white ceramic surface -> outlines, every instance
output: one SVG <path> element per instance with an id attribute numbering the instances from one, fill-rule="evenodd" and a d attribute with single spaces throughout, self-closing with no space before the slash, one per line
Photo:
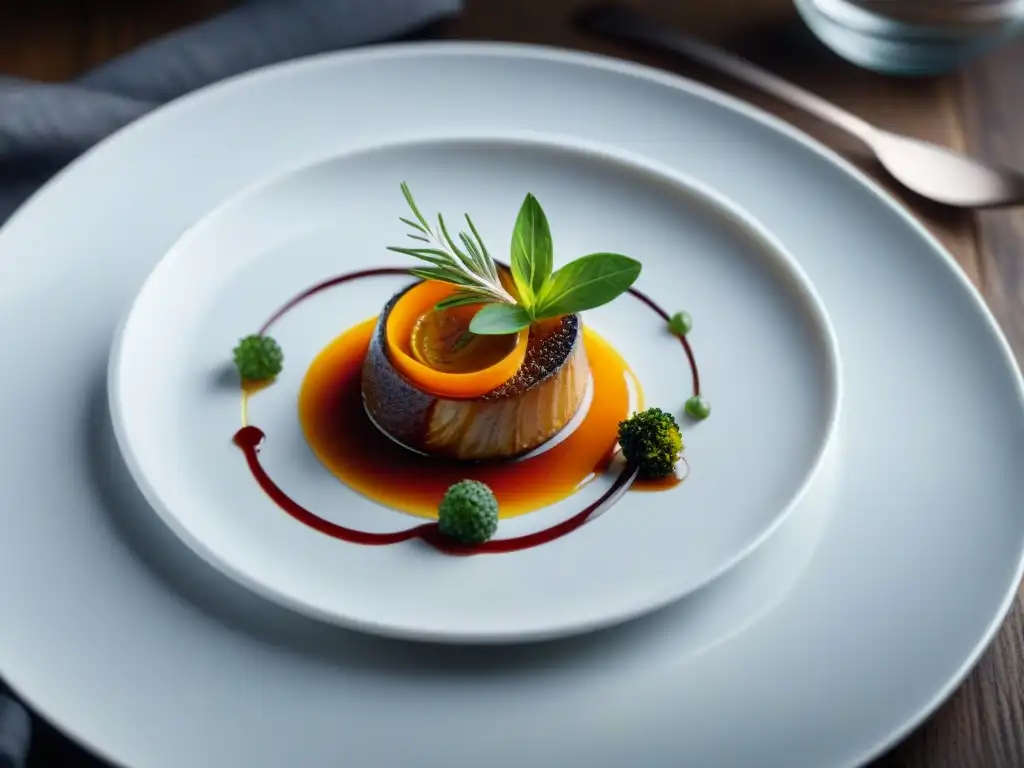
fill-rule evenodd
<path id="1" fill-rule="evenodd" d="M 420 140 L 349 154 L 286 174 L 230 201 L 202 221 L 171 249 L 146 282 L 114 343 L 110 371 L 110 408 L 126 462 L 152 505 L 196 552 L 244 584 L 289 607 L 354 628 L 416 639 L 501 642 L 558 637 L 611 625 L 662 606 L 712 580 L 760 544 L 802 496 L 822 462 L 837 422 L 840 398 L 839 351 L 824 309 L 800 269 L 764 230 L 707 189 L 636 158 L 554 137 Z M 664 492 L 627 494 L 606 513 L 570 535 L 532 550 L 454 559 L 417 542 L 373 548 L 339 541 L 294 520 L 259 488 L 232 436 L 240 426 L 238 384 L 224 372 L 237 339 L 255 331 L 287 301 L 332 276 L 388 265 L 406 267 L 412 260 L 384 250 L 404 240 L 402 181 L 407 179 L 425 211 L 446 211 L 451 222 L 468 209 L 492 253 L 503 258 L 520 201 L 532 191 L 545 207 L 553 231 L 557 266 L 585 253 L 608 251 L 630 254 L 644 265 L 636 287 L 671 312 L 685 307 L 696 323 L 690 337 L 713 416 L 700 424 L 684 423 L 682 406 L 693 391 L 687 355 L 655 312 L 631 295 L 584 315 L 584 322 L 620 351 L 639 380 L 647 403 L 675 413 L 683 424 L 689 475 L 684 483 Z M 286 366 L 274 385 L 249 399 L 248 420 L 267 434 L 260 461 L 276 484 L 306 508 L 339 525 L 375 533 L 407 529 L 423 520 L 392 511 L 346 487 L 321 465 L 306 443 L 297 416 L 299 390 L 310 363 L 339 333 L 376 314 L 409 277 L 396 277 L 340 285 L 296 306 L 269 329 L 285 351 Z M 574 515 L 609 490 L 619 467 L 557 504 L 500 523 L 497 539 L 539 531 Z"/>
<path id="2" fill-rule="evenodd" d="M 438 44 L 384 48 L 296 63 L 207 90 L 142 120 L 62 173 L 0 232 L 0 324 L 24 330 L 6 335 L 0 419 L 5 439 L 1 468 L 0 611 L 9 618 L 0 632 L 0 667 L 6 680 L 45 716 L 96 749 L 131 768 L 255 768 L 357 766 L 721 766 L 725 768 L 850 768 L 876 755 L 932 711 L 972 667 L 1010 606 L 1021 573 L 1024 422 L 1021 380 L 994 322 L 945 251 L 872 183 L 829 152 L 770 117 L 706 89 L 648 69 L 600 58 L 514 46 Z M 158 522 L 126 477 L 107 425 L 105 368 L 114 328 L 148 273 L 182 232 L 225 198 L 272 173 L 429 124 L 430 130 L 543 130 L 619 145 L 701 179 L 740 204 L 785 242 L 820 292 L 842 345 L 844 370 L 842 457 L 825 526 L 813 557 L 797 514 L 737 569 L 673 607 L 609 632 L 522 648 L 442 648 L 370 638 L 300 619 L 212 574 Z"/>

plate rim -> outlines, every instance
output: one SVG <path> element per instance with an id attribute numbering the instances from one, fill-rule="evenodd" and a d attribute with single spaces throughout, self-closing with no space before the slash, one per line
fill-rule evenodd
<path id="1" fill-rule="evenodd" d="M 379 44 L 303 57 L 244 72 L 192 92 L 159 107 L 102 140 L 58 171 L 20 205 L 0 228 L 0 248 L 9 232 L 42 205 L 40 201 L 63 183 L 67 175 L 74 173 L 116 142 L 184 110 L 200 107 L 207 99 L 217 98 L 222 89 L 240 88 L 267 77 L 279 77 L 291 71 L 328 65 L 336 61 L 364 60 L 408 56 L 439 56 L 459 53 L 529 60 L 548 60 L 625 75 L 638 80 L 658 83 L 675 91 L 686 93 L 721 107 L 740 118 L 753 121 L 788 138 L 844 173 L 900 218 L 921 239 L 961 284 L 1000 350 L 1004 365 L 1024 406 L 1024 378 L 1005 335 L 982 296 L 941 242 L 881 185 L 836 152 L 803 131 L 768 112 L 723 91 L 666 70 L 604 54 L 539 44 L 512 42 L 429 41 Z M 873 745 L 861 752 L 849 768 L 854 768 L 875 757 L 918 727 L 959 687 L 993 641 L 1013 605 L 1024 570 L 1024 547 L 1020 548 L 1012 582 L 1005 589 L 1000 606 L 959 668 L 915 715 L 903 721 Z M 43 711 L 7 673 L 4 680 L 36 713 L 89 750 L 115 764 L 119 763 L 75 728 Z"/>
<path id="2" fill-rule="evenodd" d="M 223 199 L 179 234 L 163 253 L 133 297 L 113 333 L 107 364 L 107 396 L 116 442 L 132 478 L 154 512 L 188 548 L 219 573 L 268 600 L 303 615 L 352 630 L 391 638 L 450 644 L 480 644 L 531 643 L 583 635 L 637 619 L 704 589 L 766 544 L 813 488 L 838 440 L 843 409 L 844 380 L 841 347 L 827 307 L 801 263 L 766 225 L 711 184 L 639 153 L 609 144 L 551 132 L 515 130 L 473 132 L 414 133 L 384 137 L 312 160 L 289 165 L 240 188 Z M 797 291 L 801 310 L 807 314 L 825 358 L 828 397 L 824 433 L 817 441 L 813 458 L 805 467 L 794 490 L 765 525 L 737 551 L 684 591 L 669 590 L 614 614 L 524 630 L 461 630 L 430 629 L 345 615 L 285 591 L 222 553 L 222 549 L 198 538 L 161 497 L 149 481 L 133 449 L 123 408 L 119 404 L 122 382 L 124 344 L 136 310 L 170 263 L 236 208 L 295 177 L 326 165 L 379 152 L 452 144 L 473 143 L 485 146 L 538 148 L 610 164 L 624 172 L 638 174 L 668 186 L 751 242 L 767 261 L 785 272 L 783 280 Z"/>

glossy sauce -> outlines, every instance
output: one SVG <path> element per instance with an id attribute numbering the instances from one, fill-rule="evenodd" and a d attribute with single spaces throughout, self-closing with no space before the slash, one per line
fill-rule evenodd
<path id="1" fill-rule="evenodd" d="M 682 483 L 687 477 L 689 470 L 688 464 L 685 459 L 681 458 L 676 467 L 673 473 L 660 478 L 637 478 L 633 483 L 630 490 L 641 492 L 661 492 L 672 488 Z"/>
<path id="2" fill-rule="evenodd" d="M 448 487 L 466 478 L 486 483 L 498 499 L 501 518 L 512 517 L 540 509 L 567 497 L 608 468 L 616 442 L 618 423 L 630 414 L 629 369 L 622 357 L 607 343 L 589 329 L 583 334 L 593 382 L 593 398 L 586 414 L 568 438 L 542 453 L 522 460 L 475 464 L 444 460 L 417 454 L 393 442 L 376 428 L 366 414 L 361 395 L 361 369 L 377 320 L 373 317 L 339 336 L 316 357 L 305 376 L 299 398 L 299 419 L 308 442 L 318 459 L 341 481 L 363 495 L 388 507 L 428 518 L 436 518 L 438 505 Z"/>
<path id="3" fill-rule="evenodd" d="M 276 485 L 263 469 L 258 458 L 259 448 L 266 436 L 257 426 L 242 427 L 234 436 L 234 441 L 243 451 L 253 476 L 267 495 L 296 520 L 326 535 L 352 543 L 371 546 L 384 546 L 420 539 L 444 553 L 459 555 L 507 553 L 531 548 L 556 540 L 579 528 L 590 519 L 611 506 L 628 490 L 636 470 L 623 471 L 608 490 L 597 500 L 573 516 L 547 529 L 507 539 L 493 539 L 478 545 L 462 545 L 443 535 L 435 523 L 427 523 L 408 529 L 391 533 L 375 533 L 356 530 L 327 521 L 298 504 Z"/>
<path id="4" fill-rule="evenodd" d="M 469 477 L 488 483 L 498 498 L 503 517 L 521 514 L 562 499 L 608 468 L 614 453 L 618 422 L 630 412 L 627 379 L 637 382 L 620 356 L 596 334 L 586 331 L 585 340 L 594 383 L 593 399 L 587 414 L 575 431 L 559 444 L 533 458 L 501 464 L 475 465 L 447 463 L 409 452 L 388 440 L 370 423 L 362 404 L 360 388 L 361 367 L 377 318 L 358 325 L 335 340 L 314 361 L 304 381 L 300 397 L 300 419 L 311 446 L 322 462 L 348 485 L 383 504 L 426 516 L 436 517 L 436 505 L 450 484 Z M 419 539 L 445 553 L 463 555 L 513 552 L 545 544 L 570 533 L 614 504 L 627 490 L 657 491 L 676 486 L 685 478 L 688 467 L 684 460 L 675 474 L 656 481 L 637 481 L 635 468 L 626 467 L 600 498 L 568 519 L 540 531 L 508 539 L 495 539 L 476 546 L 460 545 L 440 533 L 435 522 L 392 533 L 369 533 L 337 525 L 302 507 L 277 486 L 261 466 L 258 454 L 266 435 L 257 427 L 247 423 L 247 400 L 254 391 L 243 387 L 241 427 L 232 440 L 242 450 L 254 479 L 281 509 L 298 521 L 322 533 L 351 543 L 379 546 Z M 289 301 L 266 322 L 258 333 L 266 333 L 276 320 L 305 299 L 341 283 L 379 276 L 408 274 L 405 269 L 383 268 L 346 274 L 321 282 Z M 699 376 L 694 353 L 686 336 L 678 336 L 691 368 L 693 395 L 701 394 Z M 667 323 L 670 315 L 642 292 L 632 289 L 628 292 L 652 309 Z"/>
<path id="5" fill-rule="evenodd" d="M 475 313 L 480 310 L 480 304 L 437 311 L 432 309 L 424 313 L 415 324 L 411 337 L 411 351 L 415 359 L 435 370 L 447 373 L 471 373 L 494 365 L 510 354 L 516 347 L 516 335 L 475 335 L 468 331 L 469 325 Z"/>

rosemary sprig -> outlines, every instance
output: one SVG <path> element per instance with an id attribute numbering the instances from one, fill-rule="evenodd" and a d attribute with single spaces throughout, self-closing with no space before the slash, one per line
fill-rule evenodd
<path id="1" fill-rule="evenodd" d="M 518 297 L 508 292 L 500 280 L 497 268 L 470 217 L 465 216 L 470 232 L 458 232 L 459 247 L 439 213 L 437 227 L 433 228 L 419 210 L 407 185 L 404 181 L 400 187 L 415 219 L 399 218 L 412 230 L 408 236 L 426 247 L 388 247 L 392 251 L 412 256 L 428 265 L 409 271 L 417 277 L 454 284 L 458 289 L 435 306 L 439 309 L 480 304 L 484 305 L 474 316 L 469 326 L 470 333 L 491 335 L 515 333 L 540 320 L 586 311 L 606 304 L 630 288 L 641 272 L 641 263 L 618 253 L 592 253 L 576 259 L 557 270 L 553 269 L 553 241 L 546 216 L 535 196 L 527 194 L 514 225 L 511 247 L 511 274 Z"/>
<path id="2" fill-rule="evenodd" d="M 458 236 L 462 249 L 452 237 L 442 215 L 438 214 L 436 228 L 432 227 L 420 211 L 407 184 L 403 181 L 400 188 L 416 220 L 400 217 L 402 222 L 411 228 L 408 237 L 427 245 L 413 248 L 391 246 L 388 250 L 411 256 L 425 262 L 428 266 L 410 270 L 411 274 L 424 279 L 441 281 L 459 286 L 459 290 L 436 306 L 440 309 L 481 303 L 516 304 L 516 299 L 506 290 L 501 282 L 496 266 L 469 215 L 465 215 L 470 232 L 459 231 Z"/>

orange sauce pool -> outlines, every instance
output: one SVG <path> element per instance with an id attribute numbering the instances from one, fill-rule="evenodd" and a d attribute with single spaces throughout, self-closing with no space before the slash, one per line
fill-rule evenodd
<path id="1" fill-rule="evenodd" d="M 516 461 L 481 464 L 448 461 L 421 455 L 397 445 L 374 426 L 364 410 L 361 392 L 361 371 L 377 319 L 373 317 L 338 336 L 313 361 L 302 384 L 299 399 L 299 419 L 309 445 L 326 468 L 352 489 L 383 505 L 418 516 L 436 519 L 437 505 L 450 485 L 467 478 L 487 483 L 497 498 L 502 519 L 537 510 L 566 498 L 607 469 L 616 448 L 618 423 L 631 414 L 629 381 L 637 382 L 624 359 L 595 332 L 584 328 L 584 339 L 593 381 L 593 397 L 588 411 L 573 433 L 553 447 L 533 457 Z M 639 385 L 635 383 L 637 400 L 642 401 Z"/>
<path id="2" fill-rule="evenodd" d="M 689 470 L 688 464 L 681 458 L 674 471 L 670 474 L 664 477 L 658 478 L 639 478 L 634 481 L 629 490 L 632 492 L 660 492 L 668 490 L 680 484 L 685 480 Z"/>

